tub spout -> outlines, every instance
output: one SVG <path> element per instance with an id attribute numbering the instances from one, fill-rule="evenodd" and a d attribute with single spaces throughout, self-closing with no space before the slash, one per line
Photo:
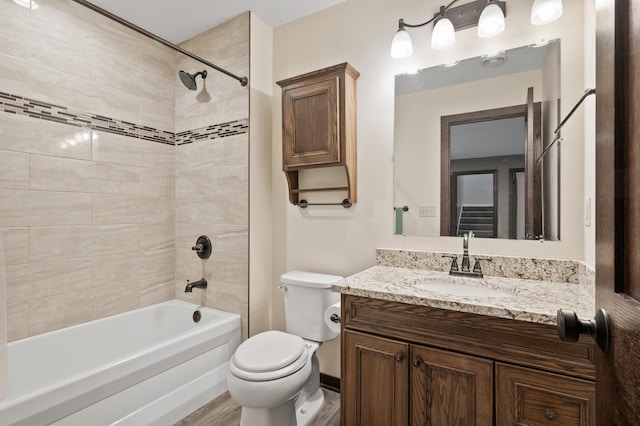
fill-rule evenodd
<path id="1" fill-rule="evenodd" d="M 207 287 L 207 281 L 205 278 L 201 278 L 203 279 L 190 283 L 188 279 L 187 284 L 185 288 L 185 292 L 190 293 L 194 287 L 197 288 L 201 288 L 206 289 Z"/>

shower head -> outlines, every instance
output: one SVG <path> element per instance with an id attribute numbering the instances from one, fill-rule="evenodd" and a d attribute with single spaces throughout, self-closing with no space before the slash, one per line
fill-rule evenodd
<path id="1" fill-rule="evenodd" d="M 197 90 L 196 77 L 201 74 L 204 80 L 207 76 L 207 70 L 200 71 L 194 74 L 190 74 L 182 70 L 179 72 L 179 76 L 183 84 L 190 90 Z"/>

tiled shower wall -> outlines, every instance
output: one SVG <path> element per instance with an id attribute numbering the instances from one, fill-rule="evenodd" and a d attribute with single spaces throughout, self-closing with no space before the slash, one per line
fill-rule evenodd
<path id="1" fill-rule="evenodd" d="M 8 333 L 10 341 L 176 297 L 176 218 L 186 213 L 175 202 L 175 191 L 183 177 L 176 176 L 176 140 L 191 142 L 201 137 L 217 140 L 223 134 L 247 132 L 246 115 L 239 116 L 241 123 L 225 124 L 213 115 L 203 118 L 201 127 L 176 127 L 177 54 L 172 51 L 68 0 L 41 1 L 39 9 L 33 12 L 15 5 L 11 0 L 0 0 L 0 217 L 0 224 L 6 257 Z M 208 168 L 206 152 L 197 157 L 200 165 Z M 208 192 L 197 192 L 203 201 L 210 198 Z M 194 234 L 211 232 L 194 226 Z M 177 137 L 175 131 L 196 130 Z M 210 132 L 205 126 L 223 123 Z M 179 236 L 177 245 L 192 238 Z M 204 147 L 202 140 L 187 145 Z M 246 292 L 237 298 L 246 300 Z M 222 99 L 212 92 L 212 99 Z"/>
<path id="2" fill-rule="evenodd" d="M 248 315 L 248 181 L 249 138 L 246 130 L 249 112 L 248 88 L 241 86 L 239 82 L 201 65 L 188 57 L 178 57 L 178 68 L 192 73 L 206 68 L 209 74 L 204 82 L 198 77 L 198 91 L 189 91 L 180 82 L 176 82 L 176 131 L 178 135 L 189 129 L 202 129 L 212 123 L 228 123 L 240 134 L 210 140 L 197 138 L 191 143 L 180 143 L 176 148 L 176 293 L 178 298 L 222 310 L 242 314 L 242 336 L 247 337 Z M 216 58 L 215 64 L 240 76 L 249 76 L 249 13 L 245 13 L 183 43 L 182 47 L 204 58 Z M 191 249 L 200 234 L 207 234 L 212 241 L 214 251 L 209 259 L 201 261 Z M 190 294 L 183 293 L 187 280 L 197 280 L 204 277 L 209 281 L 206 291 L 196 290 Z M 203 96 L 202 87 L 210 97 Z M 223 45 L 218 40 L 226 40 Z"/>

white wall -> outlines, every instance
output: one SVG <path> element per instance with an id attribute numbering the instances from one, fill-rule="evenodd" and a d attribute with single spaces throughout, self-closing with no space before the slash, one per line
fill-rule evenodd
<path id="1" fill-rule="evenodd" d="M 392 161 L 394 126 L 394 75 L 409 68 L 422 68 L 523 45 L 545 38 L 562 38 L 562 77 L 563 115 L 584 91 L 583 1 L 564 1 L 564 16 L 550 25 L 535 27 L 528 22 L 532 0 L 509 1 L 505 32 L 496 38 L 484 40 L 477 37 L 474 29 L 458 32 L 455 47 L 444 51 L 433 51 L 429 46 L 430 27 L 409 30 L 414 42 L 414 56 L 399 62 L 389 57 L 390 44 L 400 17 L 411 23 L 423 22 L 439 9 L 440 2 L 419 0 L 350 0 L 274 29 L 274 81 L 346 61 L 352 64 L 361 74 L 357 82 L 358 158 L 358 203 L 348 210 L 338 207 L 315 208 L 302 211 L 288 203 L 286 182 L 281 161 L 282 120 L 279 90 L 274 83 L 272 153 L 274 258 L 272 283 L 274 328 L 284 329 L 282 298 L 276 288 L 280 274 L 288 270 L 299 269 L 343 275 L 353 274 L 375 264 L 375 249 L 380 247 L 446 251 L 461 251 L 461 239 L 452 237 L 405 237 L 393 235 L 393 165 Z M 562 158 L 574 159 L 564 162 L 561 175 L 563 206 L 561 225 L 563 239 L 558 242 L 544 242 L 479 239 L 471 243 L 471 253 L 583 259 L 585 233 L 580 221 L 584 188 L 583 112 L 581 109 L 565 127 Z M 319 351 L 321 371 L 339 377 L 339 340 L 324 344 Z"/>

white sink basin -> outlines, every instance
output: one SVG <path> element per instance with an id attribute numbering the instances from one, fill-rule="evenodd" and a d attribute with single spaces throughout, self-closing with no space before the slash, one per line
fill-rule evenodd
<path id="1" fill-rule="evenodd" d="M 515 295 L 508 292 L 490 288 L 477 286 L 451 283 L 452 284 L 433 282 L 428 283 L 422 283 L 415 285 L 416 288 L 433 292 L 455 296 L 470 297 L 481 297 L 504 298 L 512 297 Z"/>

